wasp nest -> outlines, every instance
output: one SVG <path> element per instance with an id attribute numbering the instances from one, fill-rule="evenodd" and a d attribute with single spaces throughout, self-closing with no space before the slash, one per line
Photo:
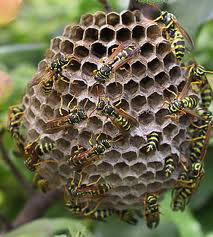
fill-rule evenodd
<path id="1" fill-rule="evenodd" d="M 55 59 L 64 56 L 72 58 L 72 62 L 63 70 L 63 75 L 69 79 L 69 83 L 59 80 L 54 84 L 53 89 L 49 95 L 45 96 L 42 91 L 40 83 L 34 83 L 36 75 L 29 84 L 23 102 L 25 108 L 24 119 L 24 125 L 26 129 L 26 144 L 33 142 L 39 137 L 48 141 L 55 142 L 55 148 L 48 154 L 44 155 L 42 159 L 47 161 L 41 163 L 36 170 L 41 176 L 48 180 L 50 189 L 63 188 L 69 178 L 73 177 L 74 168 L 67 164 L 67 159 L 73 155 L 78 146 L 90 150 L 89 140 L 92 136 L 94 145 L 98 136 L 111 140 L 112 147 L 103 155 L 101 159 L 92 163 L 83 169 L 84 175 L 84 183 L 94 182 L 101 175 L 100 183 L 109 183 L 113 188 L 102 198 L 101 207 L 116 207 L 117 209 L 138 208 L 142 206 L 145 193 L 154 193 L 158 194 L 175 187 L 179 175 L 182 170 L 182 154 L 187 146 L 186 139 L 189 120 L 186 115 L 181 116 L 178 122 L 167 117 L 168 113 L 168 105 L 164 103 L 175 98 L 166 88 L 176 92 L 181 92 L 185 83 L 183 71 L 178 63 L 169 43 L 163 38 L 160 26 L 156 23 L 147 19 L 138 11 L 124 11 L 119 14 L 114 12 L 109 13 L 99 12 L 82 16 L 79 24 L 68 25 L 65 29 L 63 35 L 52 39 L 50 48 L 47 53 L 46 58 L 39 63 L 39 73 L 43 73 Z M 126 42 L 133 42 L 140 48 L 140 52 L 115 71 L 107 82 L 98 86 L 98 91 L 94 77 L 94 72 L 100 64 L 100 60 L 111 55 L 114 48 Z M 138 121 L 139 126 L 133 128 L 120 139 L 121 131 L 113 125 L 110 119 L 94 110 L 99 98 L 103 96 L 109 98 L 111 105 L 121 102 L 119 106 Z M 79 124 L 65 130 L 60 130 L 50 133 L 45 132 L 46 125 L 49 121 L 60 117 L 60 107 L 64 114 L 68 114 L 68 105 L 72 107 L 84 108 L 89 118 Z M 144 151 L 148 134 L 154 131 L 159 134 L 159 145 L 155 151 L 148 152 Z M 165 160 L 171 155 L 175 161 L 175 170 L 170 177 L 166 177 L 164 172 Z"/>

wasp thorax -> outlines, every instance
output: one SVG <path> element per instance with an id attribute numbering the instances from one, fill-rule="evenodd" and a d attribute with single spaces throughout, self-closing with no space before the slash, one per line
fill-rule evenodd
<path id="1" fill-rule="evenodd" d="M 140 11 L 124 11 L 120 13 L 109 13 L 99 12 L 83 16 L 79 23 L 66 26 L 62 37 L 56 37 L 51 42 L 48 56 L 39 65 L 40 70 L 52 62 L 51 68 L 61 68 L 58 80 L 54 80 L 53 86 L 47 96 L 42 92 L 40 83 L 28 88 L 23 100 L 25 109 L 23 123 L 26 130 L 26 144 L 31 143 L 40 136 L 47 136 L 55 145 L 54 150 L 40 157 L 40 163 L 43 167 L 36 166 L 36 172 L 50 183 L 52 188 L 59 188 L 63 189 L 68 180 L 73 180 L 73 170 L 82 175 L 82 179 L 74 184 L 74 192 L 90 194 L 95 191 L 95 195 L 82 195 L 73 206 L 69 202 L 69 209 L 84 215 L 83 210 L 109 210 L 105 212 L 109 214 L 112 207 L 117 210 L 136 209 L 146 205 L 146 217 L 151 227 L 159 225 L 159 212 L 158 197 L 162 192 L 175 188 L 186 163 L 191 163 L 190 159 L 186 158 L 187 162 L 182 162 L 182 155 L 188 156 L 190 142 L 186 141 L 188 137 L 187 129 L 193 118 L 183 111 L 184 107 L 191 108 L 192 104 L 191 100 L 185 100 L 179 96 L 186 84 L 185 71 L 180 65 L 172 48 L 171 43 L 164 38 L 161 25 L 156 21 L 147 20 Z M 95 218 L 102 212 L 93 211 L 91 215 Z M 172 16 L 167 13 L 166 24 L 171 20 Z M 67 62 L 63 57 L 73 58 L 71 63 Z M 194 94 L 189 87 L 186 96 Z M 104 183 L 108 189 L 98 193 L 99 188 L 105 188 Z M 176 99 L 167 89 L 178 94 Z M 129 46 L 134 44 L 134 53 Z M 77 120 L 68 120 L 76 115 Z M 57 58 L 64 59 L 55 64 Z M 174 113 L 176 118 L 171 118 Z M 43 165 L 41 161 L 47 161 Z"/>

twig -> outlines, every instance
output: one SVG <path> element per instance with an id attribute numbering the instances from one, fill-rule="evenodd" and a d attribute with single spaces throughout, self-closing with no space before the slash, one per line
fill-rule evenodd
<path id="1" fill-rule="evenodd" d="M 17 179 L 21 185 L 25 188 L 28 193 L 28 194 L 32 194 L 33 190 L 34 191 L 33 187 L 29 184 L 25 178 L 19 171 L 12 161 L 11 160 L 4 146 L 2 140 L 0 143 L 0 153 L 2 154 L 2 158 L 4 161 L 8 166 L 12 172 L 12 173 Z"/>
<path id="2" fill-rule="evenodd" d="M 0 222 L 3 227 L 4 231 L 8 231 L 12 229 L 12 225 L 9 221 L 4 215 L 0 214 Z"/>
<path id="3" fill-rule="evenodd" d="M 103 6 L 106 12 L 112 12 L 112 7 L 108 2 L 108 0 L 98 0 Z"/>
<path id="4" fill-rule="evenodd" d="M 54 191 L 44 194 L 40 192 L 37 192 L 32 195 L 31 199 L 27 201 L 26 205 L 25 206 L 21 211 L 19 215 L 17 216 L 15 221 L 14 221 L 13 225 L 15 228 L 21 225 L 43 216 L 50 206 L 61 196 L 61 192 L 59 191 Z"/>

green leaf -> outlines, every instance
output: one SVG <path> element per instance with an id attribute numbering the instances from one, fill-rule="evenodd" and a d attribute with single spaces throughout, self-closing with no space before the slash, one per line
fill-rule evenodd
<path id="1" fill-rule="evenodd" d="M 57 237 L 69 237 L 69 235 L 65 236 L 67 235 L 64 234 L 70 232 L 70 236 L 81 237 L 94 237 L 94 236 L 90 231 L 87 225 L 87 221 L 83 221 L 65 218 L 47 219 L 43 218 L 43 219 L 36 220 L 31 223 L 26 224 L 11 232 L 3 236 L 6 237 Z"/>

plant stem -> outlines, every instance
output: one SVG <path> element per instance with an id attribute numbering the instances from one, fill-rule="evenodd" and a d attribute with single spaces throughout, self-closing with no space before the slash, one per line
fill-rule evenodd
<path id="1" fill-rule="evenodd" d="M 40 192 L 36 192 L 32 195 L 31 199 L 28 200 L 24 207 L 16 218 L 13 224 L 13 225 L 15 228 L 26 223 L 43 216 L 48 209 L 61 195 L 62 194 L 58 191 L 54 191 L 44 194 Z"/>
<path id="2" fill-rule="evenodd" d="M 2 140 L 0 143 L 0 152 L 2 156 L 2 158 L 7 165 L 10 169 L 12 173 L 17 179 L 22 186 L 24 187 L 28 194 L 33 194 L 31 193 L 35 190 L 33 188 L 28 182 L 25 178 L 20 172 L 14 164 L 10 158 L 4 146 Z"/>

